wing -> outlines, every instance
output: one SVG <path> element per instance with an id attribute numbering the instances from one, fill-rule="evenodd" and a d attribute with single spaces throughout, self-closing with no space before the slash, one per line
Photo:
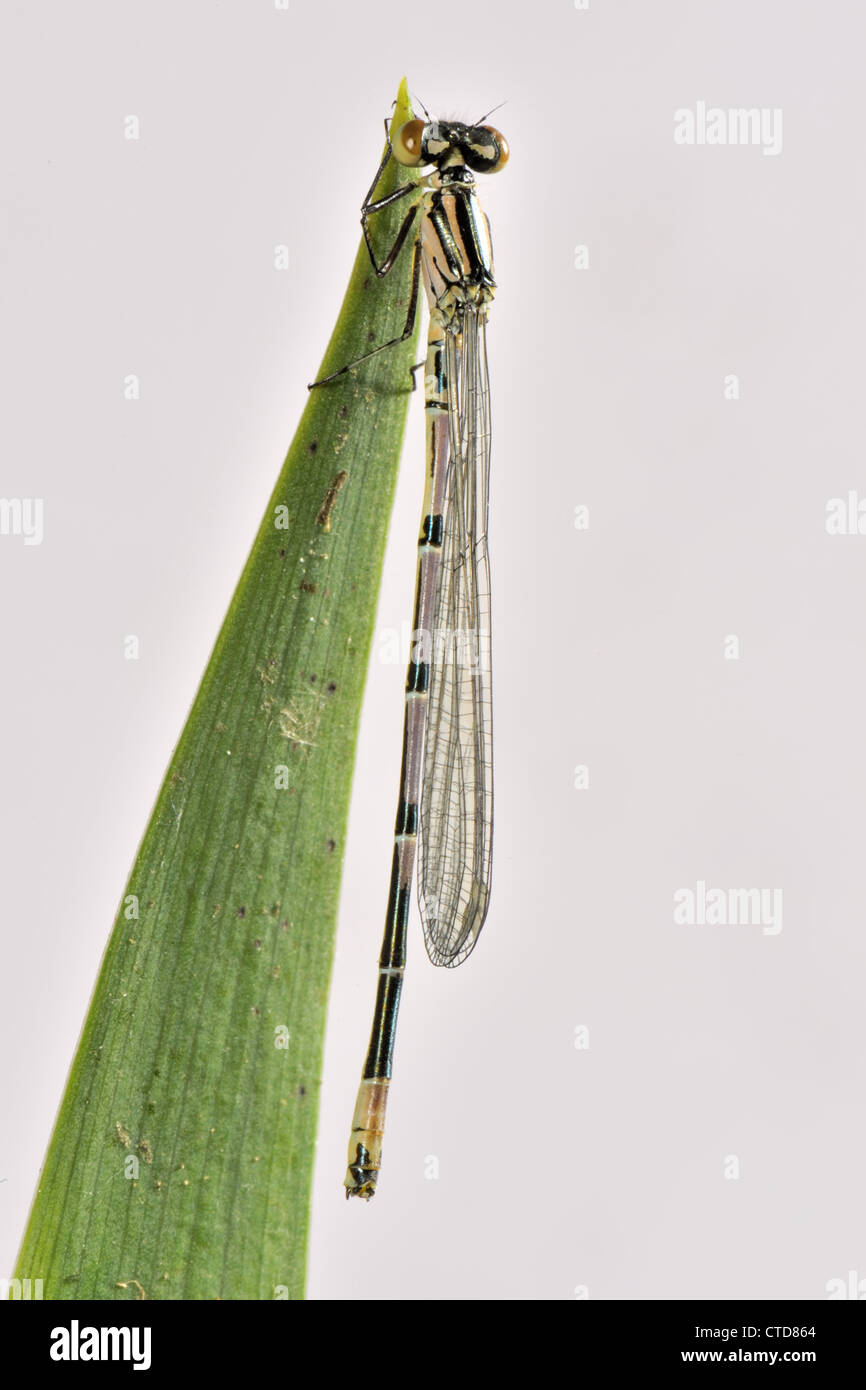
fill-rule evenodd
<path id="1" fill-rule="evenodd" d="M 450 394 L 449 455 L 443 515 L 443 545 L 435 598 L 420 816 L 418 891 L 426 948 L 434 965 L 458 966 L 474 948 L 485 918 L 490 895 L 492 832 L 492 771 L 490 587 L 487 529 L 490 441 L 489 399 L 484 320 L 467 305 L 460 336 L 446 331 L 446 359 Z"/>

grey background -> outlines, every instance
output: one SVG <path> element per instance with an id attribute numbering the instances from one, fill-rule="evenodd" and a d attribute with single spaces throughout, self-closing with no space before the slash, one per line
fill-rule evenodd
<path id="1" fill-rule="evenodd" d="M 499 101 L 512 162 L 481 190 L 492 223 L 500 284 L 489 335 L 494 404 L 492 517 L 497 805 L 493 904 L 480 948 L 457 973 L 430 968 L 414 924 L 382 1185 L 371 1206 L 341 1200 L 347 1128 L 369 1023 L 396 794 L 403 674 L 374 648 L 358 755 L 326 1052 L 311 1240 L 311 1297 L 571 1299 L 585 1285 L 591 1298 L 825 1297 L 827 1280 L 865 1273 L 863 1092 L 864 584 L 866 536 L 827 536 L 825 502 L 863 488 L 863 18 L 856 4 L 620 2 L 461 5 L 200 3 L 4 5 L 0 78 L 2 299 L 0 495 L 45 498 L 44 544 L 0 535 L 3 739 L 0 1274 L 9 1274 L 79 1028 L 128 868 L 336 314 L 358 238 L 357 214 L 400 74 L 436 114 L 475 118 Z M 413 402 L 378 621 L 380 635 L 409 621 L 422 466 L 422 402 Z M 673 111 L 697 103 L 783 108 L 783 152 L 674 145 Z M 673 893 L 702 879 L 712 886 L 782 888 L 784 927 L 674 925 Z M 123 378 L 140 374 L 142 400 L 124 401 Z M 274 244 L 290 245 L 290 270 L 273 270 Z M 122 640 L 139 634 L 141 660 L 124 661 Z M 123 140 L 126 115 L 140 117 L 140 141 Z M 574 530 L 576 505 L 590 506 L 590 530 Z M 574 270 L 575 245 L 589 246 L 590 268 Z M 741 659 L 723 659 L 727 635 L 740 638 Z M 589 789 L 574 789 L 575 765 L 589 766 Z M 740 400 L 723 397 L 729 373 L 740 377 Z"/>

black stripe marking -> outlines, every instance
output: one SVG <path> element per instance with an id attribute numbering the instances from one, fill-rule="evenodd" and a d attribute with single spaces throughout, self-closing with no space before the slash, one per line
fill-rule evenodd
<path id="1" fill-rule="evenodd" d="M 395 843 L 392 864 L 392 870 L 385 926 L 379 962 L 380 968 L 399 968 L 405 966 L 407 931 L 409 911 L 411 884 L 401 885 L 401 846 Z"/>
<path id="2" fill-rule="evenodd" d="M 419 545 L 427 545 L 437 548 L 442 547 L 444 523 L 442 514 L 428 514 L 424 519 L 419 540 Z"/>
<path id="3" fill-rule="evenodd" d="M 455 198 L 456 218 L 458 229 L 466 247 L 469 261 L 465 278 L 475 284 L 493 283 L 489 266 L 485 257 L 484 242 L 479 234 L 479 218 L 484 216 L 471 192 L 465 195 Z"/>
<path id="4" fill-rule="evenodd" d="M 380 975 L 377 989 L 376 1008 L 377 1027 L 371 1037 L 369 1048 L 362 1075 L 364 1079 L 391 1078 L 397 1018 L 402 987 L 402 976 Z"/>
<path id="5" fill-rule="evenodd" d="M 464 269 L 463 279 L 476 282 L 484 278 L 484 269 L 479 247 L 475 220 L 465 197 L 455 196 L 454 201 L 456 221 L 459 233 L 465 247 L 469 263 Z"/>
<path id="6" fill-rule="evenodd" d="M 449 273 L 448 278 L 459 283 L 464 281 L 462 262 L 453 233 L 448 216 L 443 206 L 441 193 L 436 192 L 429 216 L 429 218 L 438 238 Z"/>
<path id="7" fill-rule="evenodd" d="M 418 805 L 414 802 L 408 803 L 401 797 L 398 807 L 395 829 L 395 835 L 417 835 L 418 829 Z"/>
<path id="8" fill-rule="evenodd" d="M 406 693 L 423 694 L 427 693 L 429 686 L 430 667 L 429 662 L 410 662 L 407 675 Z"/>

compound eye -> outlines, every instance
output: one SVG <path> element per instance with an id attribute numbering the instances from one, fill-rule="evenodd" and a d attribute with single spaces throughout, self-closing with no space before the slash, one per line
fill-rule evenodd
<path id="1" fill-rule="evenodd" d="M 499 172 L 508 162 L 510 152 L 508 144 L 504 136 L 495 128 L 488 126 L 483 126 L 479 128 L 491 137 L 491 146 L 495 147 L 495 151 L 491 149 L 492 162 L 485 162 L 483 172 L 488 173 Z"/>
<path id="2" fill-rule="evenodd" d="M 396 160 L 402 165 L 410 167 L 417 166 L 422 163 L 422 136 L 425 122 L 416 119 L 405 123 L 396 134 L 392 143 L 393 154 Z"/>

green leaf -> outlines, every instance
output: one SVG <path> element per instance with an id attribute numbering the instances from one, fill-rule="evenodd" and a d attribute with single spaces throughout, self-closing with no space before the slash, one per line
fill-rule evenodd
<path id="1" fill-rule="evenodd" d="M 302 1296 L 325 1018 L 356 735 L 415 352 L 414 337 L 311 394 L 153 811 L 105 955 L 41 1176 L 18 1264 L 18 1278 L 41 1278 L 46 1299 L 252 1299 Z M 377 280 L 362 243 L 320 376 L 401 332 L 408 312 L 412 257 L 407 245 L 389 276 Z M 412 202 L 409 197 L 372 218 L 380 260 Z M 391 159 L 378 188 L 380 197 L 412 177 Z M 325 1155 L 334 1173 L 334 1202 L 342 1200 L 343 1155 Z M 404 79 L 393 124 L 412 118 Z M 346 197 L 329 212 L 344 215 Z"/>

